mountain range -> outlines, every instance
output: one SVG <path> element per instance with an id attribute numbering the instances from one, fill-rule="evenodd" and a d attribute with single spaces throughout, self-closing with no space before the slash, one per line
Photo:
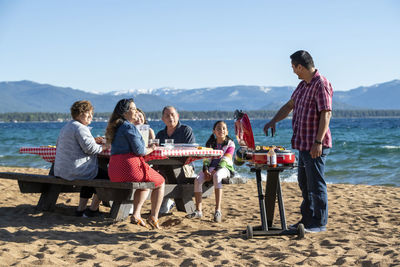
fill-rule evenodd
<path id="1" fill-rule="evenodd" d="M 74 101 L 83 99 L 90 100 L 95 108 L 95 112 L 111 112 L 119 99 L 134 97 L 136 105 L 146 111 L 155 111 L 160 110 L 167 105 L 173 105 L 180 110 L 195 111 L 207 111 L 211 110 L 232 111 L 236 109 L 249 110 L 277 110 L 283 104 L 288 101 L 295 87 L 289 86 L 274 87 L 270 86 L 252 86 L 244 85 L 191 89 L 183 89 L 165 88 L 116 91 L 100 94 L 92 93 L 67 87 L 61 87 L 24 80 L 12 82 L 0 82 L 0 113 L 13 112 L 57 112 L 68 113 L 71 105 Z M 346 91 L 334 91 L 333 108 L 338 110 L 342 109 L 400 109 L 400 80 L 395 80 L 366 87 L 360 87 Z"/>

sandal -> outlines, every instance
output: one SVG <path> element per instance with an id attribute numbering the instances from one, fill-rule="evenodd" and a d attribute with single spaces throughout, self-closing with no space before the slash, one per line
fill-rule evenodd
<path id="1" fill-rule="evenodd" d="M 132 224 L 135 224 L 143 227 L 148 228 L 147 225 L 143 220 L 144 219 L 139 218 L 139 219 L 134 217 L 133 215 L 130 220 Z"/>
<path id="2" fill-rule="evenodd" d="M 159 224 L 159 220 L 156 220 L 153 216 L 149 216 L 147 219 L 148 224 L 152 226 L 153 228 L 161 230 L 159 229 L 162 229 Z"/>

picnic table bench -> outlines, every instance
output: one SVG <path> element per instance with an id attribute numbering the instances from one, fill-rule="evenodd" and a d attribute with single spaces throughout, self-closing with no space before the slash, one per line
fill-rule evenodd
<path id="1" fill-rule="evenodd" d="M 21 193 L 41 193 L 40 197 L 36 206 L 36 209 L 40 211 L 51 211 L 55 209 L 57 200 L 60 193 L 65 193 L 80 192 L 80 188 L 83 186 L 95 187 L 100 200 L 108 201 L 112 200 L 113 204 L 110 211 L 109 216 L 117 221 L 125 219 L 129 214 L 129 210 L 130 206 L 126 204 L 132 202 L 133 194 L 136 189 L 150 189 L 154 188 L 154 183 L 150 182 L 142 182 L 138 183 L 132 182 L 118 183 L 107 180 L 76 180 L 70 181 L 54 176 L 22 173 L 0 172 L 0 178 L 6 179 L 17 180 Z"/>
<path id="2" fill-rule="evenodd" d="M 50 211 L 54 210 L 60 193 L 67 193 L 80 192 L 80 187 L 85 186 L 95 187 L 98 198 L 102 201 L 108 202 L 112 201 L 111 209 L 108 216 L 116 221 L 125 220 L 129 215 L 129 211 L 133 202 L 133 196 L 136 189 L 154 189 L 154 183 L 150 182 L 142 182 L 138 183 L 134 182 L 112 182 L 108 180 L 75 180 L 71 181 L 49 175 L 43 175 L 22 173 L 6 172 L 0 172 L 0 178 L 14 180 L 18 181 L 19 188 L 21 193 L 41 193 L 40 197 L 35 208 L 40 211 Z M 192 198 L 194 194 L 193 184 L 194 178 L 187 178 L 184 184 L 166 184 L 164 197 L 179 199 L 184 207 L 188 209 L 193 206 L 193 202 Z M 212 192 L 213 187 L 212 183 L 205 183 L 203 186 L 203 197 L 209 196 Z M 238 183 L 244 183 L 243 179 L 239 178 L 233 178 L 229 179 L 224 179 L 223 183 L 227 184 Z"/>

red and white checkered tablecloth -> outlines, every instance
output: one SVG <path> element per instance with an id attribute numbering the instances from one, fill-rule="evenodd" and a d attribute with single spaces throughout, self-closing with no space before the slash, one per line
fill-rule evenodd
<path id="1" fill-rule="evenodd" d="M 224 154 L 222 150 L 202 149 L 194 148 L 183 148 L 167 149 L 163 147 L 157 147 L 155 151 L 148 155 L 144 157 L 145 161 L 158 160 L 162 159 L 166 159 L 170 157 L 189 157 L 185 164 L 204 158 L 215 157 L 220 157 Z M 21 147 L 19 152 L 23 154 L 35 154 L 40 156 L 46 161 L 50 162 L 54 162 L 56 154 L 56 146 L 43 146 L 41 147 Z M 109 157 L 110 155 L 110 150 L 106 150 L 102 152 L 99 155 Z"/>

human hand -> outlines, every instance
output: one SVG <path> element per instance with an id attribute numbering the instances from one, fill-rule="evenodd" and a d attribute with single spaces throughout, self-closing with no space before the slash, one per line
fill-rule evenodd
<path id="1" fill-rule="evenodd" d="M 265 135 L 268 136 L 268 131 L 270 127 L 271 129 L 271 133 L 273 138 L 275 134 L 275 131 L 276 123 L 272 121 L 269 121 L 271 122 L 266 123 L 263 130 L 264 130 Z"/>
<path id="2" fill-rule="evenodd" d="M 204 170 L 204 175 L 205 181 L 211 181 L 212 179 L 212 177 L 209 171 L 207 169 L 205 172 Z"/>
<path id="3" fill-rule="evenodd" d="M 103 151 L 111 149 L 111 144 L 104 143 L 103 145 L 102 143 L 102 147 Z"/>
<path id="4" fill-rule="evenodd" d="M 212 178 L 216 172 L 215 168 L 211 173 L 210 175 L 211 177 Z"/>
<path id="5" fill-rule="evenodd" d="M 100 136 L 94 138 L 96 143 L 98 144 L 102 144 L 105 143 L 105 138 L 104 138 Z"/>
<path id="6" fill-rule="evenodd" d="M 322 144 L 313 143 L 312 147 L 310 151 L 311 158 L 316 158 L 321 156 L 322 154 Z"/>
<path id="7" fill-rule="evenodd" d="M 148 147 L 148 151 L 149 150 L 152 152 L 156 149 L 157 145 L 153 143 L 154 144 L 150 144 Z"/>
<path id="8" fill-rule="evenodd" d="M 152 148 L 154 150 L 157 146 L 157 144 L 153 143 L 151 144 L 149 144 L 149 148 Z"/>

